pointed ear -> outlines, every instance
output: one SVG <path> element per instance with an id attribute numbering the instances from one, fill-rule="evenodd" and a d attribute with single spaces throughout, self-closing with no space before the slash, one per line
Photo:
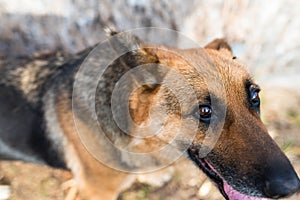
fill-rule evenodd
<path id="1" fill-rule="evenodd" d="M 212 49 L 216 50 L 221 51 L 231 56 L 233 56 L 232 50 L 230 46 L 226 40 L 224 39 L 216 39 L 214 40 L 205 46 L 204 48 L 208 49 Z"/>
<path id="2" fill-rule="evenodd" d="M 112 53 L 115 54 L 119 55 L 118 59 L 120 59 L 123 65 L 124 64 L 128 66 L 126 67 L 132 68 L 137 66 L 140 65 L 148 63 L 158 63 L 158 59 L 156 55 L 152 52 L 148 51 L 147 48 L 142 47 L 142 43 L 143 43 L 138 37 L 132 34 L 124 32 L 114 32 L 110 33 L 111 38 L 108 38 L 111 48 Z"/>
<path id="3" fill-rule="evenodd" d="M 110 47 L 110 51 L 112 54 L 119 55 L 109 67 L 115 71 L 107 76 L 105 83 L 115 85 L 116 81 L 123 89 L 121 91 L 125 93 L 130 92 L 129 101 L 129 107 L 131 118 L 138 124 L 144 123 L 148 120 L 150 108 L 152 104 L 152 100 L 159 90 L 162 81 L 167 72 L 167 69 L 164 70 L 159 67 L 159 59 L 155 52 L 151 46 L 143 42 L 136 36 L 132 34 L 124 32 L 119 33 L 115 32 L 108 38 Z M 120 82 L 118 82 L 121 77 L 126 74 Z M 123 116 L 123 120 L 126 120 L 127 116 Z M 123 99 L 124 103 L 129 99 Z M 122 99 L 120 94 L 120 99 Z"/>

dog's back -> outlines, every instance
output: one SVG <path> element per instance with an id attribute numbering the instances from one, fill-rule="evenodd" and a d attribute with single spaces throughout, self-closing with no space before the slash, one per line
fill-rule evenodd
<path id="1" fill-rule="evenodd" d="M 13 60 L 5 60 L 0 63 L 0 111 L 1 115 L 0 120 L 0 159 L 21 160 L 31 162 L 48 164 L 52 166 L 66 168 L 60 151 L 47 136 L 47 131 L 45 126 L 44 113 L 44 105 L 43 98 L 49 87 L 55 84 L 55 77 L 59 75 L 64 69 L 73 66 L 79 65 L 90 49 L 87 50 L 74 56 L 65 57 L 60 54 L 50 55 L 39 57 L 18 58 Z"/>

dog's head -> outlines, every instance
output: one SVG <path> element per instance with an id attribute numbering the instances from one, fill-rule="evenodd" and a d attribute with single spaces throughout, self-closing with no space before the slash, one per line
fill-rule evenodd
<path id="1" fill-rule="evenodd" d="M 223 40 L 215 40 L 202 49 L 188 49 L 184 50 L 143 43 L 133 36 L 120 37 L 118 46 L 123 47 L 129 44 L 136 47 L 134 51 L 123 54 L 119 60 L 113 65 L 121 65 L 132 68 L 141 65 L 154 64 L 168 67 L 166 68 L 159 68 L 148 65 L 145 71 L 146 75 L 139 75 L 139 79 L 152 79 L 153 84 L 141 84 L 131 93 L 129 103 L 130 116 L 137 125 L 145 125 L 156 120 L 161 122 L 155 125 L 159 133 L 142 145 L 144 149 L 155 147 L 171 141 L 175 144 L 178 149 L 184 149 L 186 143 L 190 145 L 186 153 L 202 171 L 215 182 L 221 192 L 226 199 L 240 199 L 277 198 L 288 196 L 298 191 L 300 187 L 299 179 L 288 159 L 269 135 L 260 118 L 260 110 L 259 87 L 254 81 L 244 65 L 233 57 L 230 46 Z M 186 121 L 196 126 L 196 131 L 191 141 L 183 136 L 173 138 L 180 128 L 184 127 Z M 209 131 L 215 131 L 218 138 L 212 146 L 208 145 L 209 152 L 204 155 L 202 150 L 205 145 L 205 139 Z M 162 120 L 161 111 L 168 114 L 168 118 Z M 189 126 L 183 129 L 184 134 L 188 134 Z M 163 83 L 171 87 L 163 87 Z M 131 132 L 135 132 L 134 127 Z M 181 104 L 182 100 L 186 103 Z"/>
<path id="2" fill-rule="evenodd" d="M 260 102 L 259 93 L 260 89 L 243 65 L 239 64 L 231 54 L 231 50 L 228 44 L 221 40 L 216 40 L 207 45 L 205 50 L 214 61 L 215 65 L 219 68 L 226 91 L 226 109 L 225 122 L 220 136 L 213 150 L 204 158 L 199 158 L 197 146 L 190 148 L 188 152 L 193 161 L 213 180 L 216 182 L 223 195 L 228 199 L 250 199 L 247 195 L 256 197 L 279 198 L 288 196 L 299 190 L 300 182 L 295 172 L 288 159 L 269 135 L 267 130 L 262 122 L 260 118 Z M 193 144 L 197 144 L 196 140 Z M 211 118 L 214 118 L 212 113 Z"/>

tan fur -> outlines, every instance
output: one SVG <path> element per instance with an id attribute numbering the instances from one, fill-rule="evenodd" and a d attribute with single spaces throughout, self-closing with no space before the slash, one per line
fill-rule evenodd
<path id="1" fill-rule="evenodd" d="M 102 164 L 90 155 L 82 144 L 78 135 L 76 129 L 73 119 L 73 114 L 69 107 L 68 99 L 66 99 L 62 96 L 61 96 L 57 105 L 58 117 L 60 119 L 62 128 L 65 134 L 68 139 L 68 143 L 66 147 L 66 156 L 72 159 L 68 159 L 69 162 L 68 165 L 75 174 L 75 180 L 77 183 L 82 198 L 89 200 L 97 200 L 116 199 L 119 191 L 122 187 L 122 185 L 126 180 L 128 174 L 117 171 L 106 166 Z M 87 132 L 89 128 L 87 126 L 86 130 Z"/>

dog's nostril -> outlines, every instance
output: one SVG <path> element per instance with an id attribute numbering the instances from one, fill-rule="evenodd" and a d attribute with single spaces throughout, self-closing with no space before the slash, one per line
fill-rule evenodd
<path id="1" fill-rule="evenodd" d="M 297 176 L 292 178 L 291 177 L 287 178 L 277 179 L 275 179 L 271 181 L 266 181 L 265 184 L 264 190 L 263 190 L 266 196 L 270 198 L 280 198 L 289 196 L 295 193 L 300 190 L 300 181 Z"/>

